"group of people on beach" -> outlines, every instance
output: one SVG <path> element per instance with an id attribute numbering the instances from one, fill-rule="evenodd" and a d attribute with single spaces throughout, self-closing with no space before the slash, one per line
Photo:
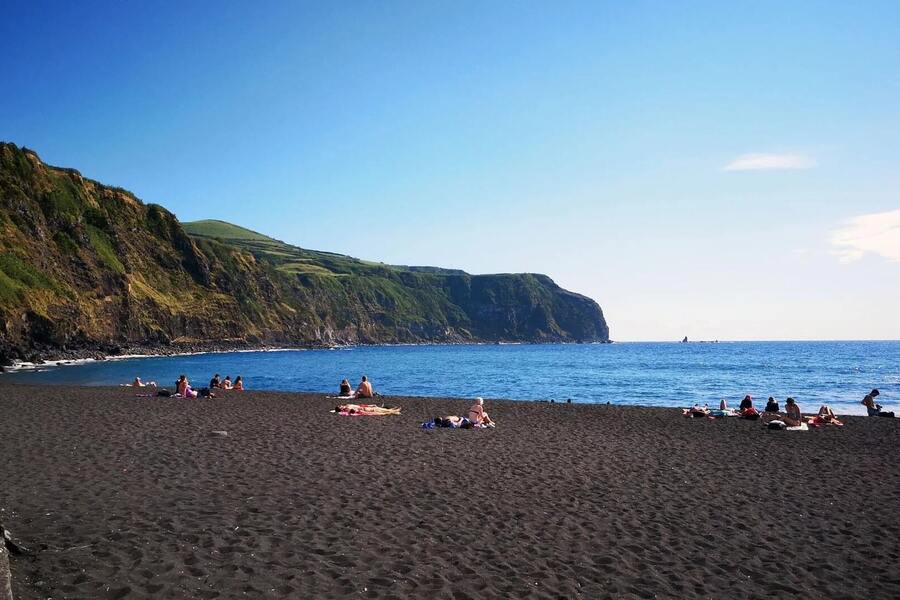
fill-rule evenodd
<path id="1" fill-rule="evenodd" d="M 726 399 L 722 399 L 718 411 L 710 410 L 708 406 L 701 407 L 696 403 L 692 408 L 683 410 L 685 416 L 694 417 L 708 417 L 735 416 L 750 420 L 759 420 L 767 424 L 773 423 L 782 424 L 786 427 L 801 427 L 805 423 L 816 425 L 828 424 L 841 425 L 831 407 L 825 404 L 820 407 L 817 414 L 804 419 L 801 409 L 794 398 L 788 397 L 785 402 L 784 412 L 774 397 L 769 397 L 763 412 L 759 412 L 754 406 L 752 396 L 748 394 L 742 400 L 737 410 L 729 409 Z M 894 417 L 894 413 L 882 410 L 882 406 L 873 400 L 880 395 L 879 389 L 874 389 L 863 399 L 862 404 L 866 407 L 868 416 Z"/>
<path id="2" fill-rule="evenodd" d="M 216 389 L 231 390 L 245 390 L 242 377 L 239 375 L 232 381 L 229 375 L 222 380 L 217 372 L 211 380 L 209 386 L 199 389 L 194 389 L 185 374 L 181 374 L 175 383 L 175 391 L 173 392 L 167 389 L 157 389 L 156 395 L 160 397 L 207 398 L 214 398 L 216 394 L 212 391 Z M 136 377 L 130 384 L 122 384 L 122 386 L 140 388 L 151 387 L 155 389 L 158 387 L 155 381 L 143 382 L 140 377 Z"/>
<path id="3" fill-rule="evenodd" d="M 366 375 L 362 375 L 360 383 L 354 391 L 346 378 L 341 381 L 339 388 L 339 398 L 363 398 L 370 399 L 375 397 L 375 393 L 372 385 Z"/>
<path id="4" fill-rule="evenodd" d="M 484 403 L 483 398 L 478 397 L 470 408 L 466 416 L 451 415 L 434 417 L 433 421 L 424 423 L 422 427 L 429 428 L 436 428 L 434 427 L 467 429 L 474 428 L 492 428 L 497 426 L 484 409 L 483 405 Z"/>

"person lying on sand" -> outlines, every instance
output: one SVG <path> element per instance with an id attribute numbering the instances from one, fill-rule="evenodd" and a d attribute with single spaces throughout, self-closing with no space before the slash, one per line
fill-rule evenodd
<path id="1" fill-rule="evenodd" d="M 825 420 L 832 420 L 836 418 L 835 414 L 831 408 L 827 405 L 822 405 L 819 410 L 817 414 Z"/>
<path id="2" fill-rule="evenodd" d="M 351 398 L 356 397 L 349 382 L 347 379 L 343 379 L 340 384 L 339 391 L 339 397 L 344 397 Z"/>
<path id="3" fill-rule="evenodd" d="M 433 422 L 435 427 L 450 428 L 456 428 L 469 429 L 475 427 L 475 424 L 469 419 L 461 416 L 449 415 L 450 416 L 436 417 L 435 416 Z"/>
<path id="4" fill-rule="evenodd" d="M 121 384 L 122 387 L 157 387 L 156 382 L 151 381 L 146 383 L 141 381 L 140 377 L 135 377 L 132 383 L 126 384 Z"/>
<path id="5" fill-rule="evenodd" d="M 494 426 L 494 422 L 490 418 L 483 408 L 483 398 L 477 397 L 473 406 L 469 409 L 468 418 L 474 425 L 490 426 Z"/>
<path id="6" fill-rule="evenodd" d="M 688 409 L 683 409 L 683 416 L 691 418 L 702 418 L 710 416 L 710 409 L 706 406 L 702 407 L 698 404 L 694 404 L 692 408 Z M 727 410 L 725 409 L 719 409 L 722 410 Z"/>
<path id="7" fill-rule="evenodd" d="M 401 407 L 385 407 L 367 404 L 345 404 L 335 407 L 334 412 L 339 414 L 356 415 L 354 414 L 379 416 L 390 415 L 397 415 L 401 414 Z"/>
<path id="8" fill-rule="evenodd" d="M 373 388 L 371 382 L 368 381 L 367 376 L 363 375 L 360 383 L 356 391 L 355 397 L 362 398 L 374 398 L 374 393 Z"/>
<path id="9" fill-rule="evenodd" d="M 832 409 L 827 405 L 822 405 L 819 410 L 816 416 L 808 418 L 808 423 L 814 426 L 830 424 L 840 426 L 844 424 L 839 420 L 838 420 Z"/>

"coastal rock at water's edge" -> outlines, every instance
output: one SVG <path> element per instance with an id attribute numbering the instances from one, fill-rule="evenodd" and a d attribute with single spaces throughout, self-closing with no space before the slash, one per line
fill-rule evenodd
<path id="1" fill-rule="evenodd" d="M 82 177 L 78 171 L 45 165 L 34 152 L 9 143 L 0 147 L 0 363 L 51 357 L 69 358 L 128 352 L 165 352 L 226 349 L 269 345 L 326 346 L 332 344 L 508 341 L 513 342 L 609 342 L 609 332 L 600 307 L 589 298 L 561 289 L 548 276 L 533 274 L 472 275 L 458 270 L 378 264 L 332 253 L 302 249 L 222 221 L 181 223 L 162 206 L 141 203 L 132 193 Z"/>

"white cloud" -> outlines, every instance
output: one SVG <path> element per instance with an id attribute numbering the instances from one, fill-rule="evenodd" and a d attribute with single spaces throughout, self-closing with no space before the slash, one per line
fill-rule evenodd
<path id="1" fill-rule="evenodd" d="M 858 216 L 849 220 L 839 229 L 832 234 L 830 241 L 835 248 L 831 253 L 839 258 L 840 263 L 849 263 L 859 260 L 869 253 L 878 255 L 892 262 L 900 262 L 900 209 L 895 210 Z"/>
<path id="2" fill-rule="evenodd" d="M 816 166 L 816 160 L 805 155 L 793 154 L 756 153 L 752 154 L 745 154 L 737 157 L 723 168 L 727 171 L 770 170 L 787 170 L 808 169 Z"/>

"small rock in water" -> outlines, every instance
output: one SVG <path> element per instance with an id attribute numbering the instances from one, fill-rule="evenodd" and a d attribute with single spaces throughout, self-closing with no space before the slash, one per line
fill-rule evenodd
<path id="1" fill-rule="evenodd" d="M 211 430 L 211 435 L 224 436 L 228 436 L 228 432 L 223 430 L 213 430 L 212 432 Z"/>

